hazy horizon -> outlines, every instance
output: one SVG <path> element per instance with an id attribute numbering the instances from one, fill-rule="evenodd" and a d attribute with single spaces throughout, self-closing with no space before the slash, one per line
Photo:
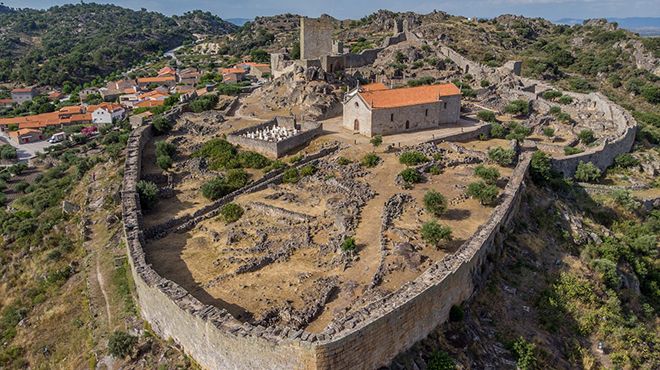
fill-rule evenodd
<path id="1" fill-rule="evenodd" d="M 491 18 L 503 14 L 523 15 L 529 17 L 541 17 L 551 20 L 569 18 L 660 17 L 659 1 L 639 0 L 624 1 L 618 0 L 522 0 L 477 0 L 419 1 L 413 4 L 391 0 L 370 1 L 362 0 L 337 0 L 330 2 L 315 0 L 308 0 L 302 3 L 289 0 L 272 1 L 244 0 L 240 2 L 220 0 L 191 0 L 186 2 L 171 0 L 116 0 L 114 1 L 93 1 L 97 3 L 107 3 L 135 9 L 144 8 L 169 15 L 178 14 L 197 9 L 211 12 L 223 18 L 253 18 L 257 16 L 267 16 L 285 13 L 294 13 L 309 16 L 318 16 L 325 13 L 341 19 L 357 19 L 381 9 L 388 9 L 394 11 L 410 11 L 425 13 L 440 10 L 456 15 L 483 17 Z M 79 2 L 51 0 L 11 0 L 2 2 L 7 6 L 17 8 L 35 8 L 44 9 L 55 5 L 74 4 Z"/>

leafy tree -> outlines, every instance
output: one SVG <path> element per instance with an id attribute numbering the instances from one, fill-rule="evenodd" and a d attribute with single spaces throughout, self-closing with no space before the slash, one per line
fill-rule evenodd
<path id="1" fill-rule="evenodd" d="M 492 205 L 497 198 L 499 190 L 496 186 L 491 184 L 487 184 L 482 181 L 474 182 L 469 184 L 466 192 L 468 196 L 478 199 L 482 205 Z"/>
<path id="2" fill-rule="evenodd" d="M 487 110 L 482 110 L 477 113 L 477 116 L 480 120 L 488 122 L 495 122 L 497 121 L 495 113 L 491 111 Z"/>
<path id="3" fill-rule="evenodd" d="M 137 190 L 142 208 L 149 209 L 153 207 L 157 201 L 158 197 L 158 189 L 155 183 L 150 181 L 142 180 L 135 185 Z"/>
<path id="4" fill-rule="evenodd" d="M 599 179 L 601 175 L 600 169 L 590 162 L 586 162 L 579 161 L 575 174 L 575 178 L 579 181 L 586 182 L 591 182 L 595 181 Z"/>
<path id="5" fill-rule="evenodd" d="M 353 253 L 357 248 L 357 244 L 354 238 L 352 237 L 346 237 L 342 242 L 341 244 L 341 248 L 343 252 L 348 253 Z"/>
<path id="6" fill-rule="evenodd" d="M 497 123 L 493 123 L 491 124 L 490 135 L 494 138 L 504 138 L 506 135 L 506 129 L 501 124 Z"/>
<path id="7" fill-rule="evenodd" d="M 519 337 L 512 345 L 513 351 L 516 358 L 517 367 L 521 370 L 533 370 L 536 366 L 536 348 L 535 344 L 526 341 L 523 337 Z"/>
<path id="8" fill-rule="evenodd" d="M 411 184 L 418 183 L 422 181 L 422 177 L 420 173 L 416 170 L 412 168 L 407 168 L 405 169 L 399 173 L 399 175 L 407 184 Z"/>
<path id="9" fill-rule="evenodd" d="M 135 345 L 137 342 L 137 337 L 131 335 L 125 332 L 121 331 L 116 331 L 112 333 L 109 339 L 108 346 L 110 354 L 118 358 L 124 358 L 131 354 Z"/>
<path id="10" fill-rule="evenodd" d="M 212 110 L 218 102 L 218 96 L 215 94 L 209 94 L 197 98 L 190 103 L 190 109 L 196 113 L 200 113 L 205 111 Z"/>
<path id="11" fill-rule="evenodd" d="M 290 168 L 285 171 L 283 175 L 282 180 L 284 183 L 297 183 L 300 179 L 300 174 L 297 168 Z"/>
<path id="12" fill-rule="evenodd" d="M 365 155 L 361 161 L 361 165 L 365 167 L 370 168 L 374 167 L 380 163 L 381 159 L 376 154 L 370 153 L 366 155 Z"/>
<path id="13" fill-rule="evenodd" d="M 173 126 L 172 122 L 168 119 L 160 115 L 156 116 L 152 119 L 152 125 L 157 135 L 167 134 L 172 128 Z"/>
<path id="14" fill-rule="evenodd" d="M 8 144 L 4 144 L 0 146 L 0 158 L 4 160 L 12 160 L 17 158 L 17 149 L 12 146 Z"/>
<path id="15" fill-rule="evenodd" d="M 549 181 L 553 176 L 551 165 L 550 157 L 546 153 L 542 151 L 537 151 L 533 153 L 530 164 L 530 172 L 533 180 L 540 184 L 544 182 Z"/>
<path id="16" fill-rule="evenodd" d="M 626 168 L 638 166 L 640 165 L 640 161 L 630 153 L 625 153 L 617 156 L 614 161 L 616 167 L 622 168 Z"/>
<path id="17" fill-rule="evenodd" d="M 520 141 L 524 139 L 531 134 L 531 129 L 520 124 L 513 123 L 508 126 L 509 133 L 506 135 L 506 139 L 511 140 L 516 140 Z"/>
<path id="18" fill-rule="evenodd" d="M 292 59 L 296 60 L 300 59 L 300 45 L 299 41 L 295 41 L 293 44 L 291 51 L 290 56 Z"/>
<path id="19" fill-rule="evenodd" d="M 218 176 L 202 185 L 201 189 L 203 196 L 210 200 L 216 200 L 246 185 L 249 179 L 249 174 L 240 169 L 232 169 L 227 172 L 225 176 Z"/>
<path id="20" fill-rule="evenodd" d="M 262 49 L 255 49 L 250 52 L 250 55 L 253 62 L 261 63 L 265 63 L 270 61 L 270 54 L 266 51 Z"/>
<path id="21" fill-rule="evenodd" d="M 436 216 L 441 216 L 447 209 L 447 201 L 445 197 L 440 193 L 434 190 L 430 190 L 425 193 L 423 200 L 424 205 L 427 211 Z"/>
<path id="22" fill-rule="evenodd" d="M 311 163 L 300 168 L 300 176 L 303 177 L 310 176 L 316 173 L 317 172 L 317 168 L 313 165 Z"/>
<path id="23" fill-rule="evenodd" d="M 456 366 L 450 355 L 443 351 L 437 350 L 432 353 L 428 363 L 428 370 L 455 370 Z"/>
<path id="24" fill-rule="evenodd" d="M 234 203 L 227 203 L 220 209 L 220 214 L 225 223 L 229 224 L 235 222 L 240 219 L 244 212 L 243 208 L 239 205 Z"/>
<path id="25" fill-rule="evenodd" d="M 549 127 L 545 127 L 544 129 L 543 127 L 543 132 L 544 136 L 551 137 L 553 137 L 555 135 L 555 131 L 554 128 Z"/>
<path id="26" fill-rule="evenodd" d="M 452 238 L 452 231 L 450 227 L 438 224 L 436 221 L 428 221 L 422 225 L 421 232 L 422 239 L 429 244 L 438 247 L 442 241 L 450 241 Z"/>
<path id="27" fill-rule="evenodd" d="M 501 147 L 496 147 L 489 150 L 488 153 L 489 159 L 497 163 L 502 166 L 509 166 L 513 163 L 515 156 L 515 152 L 513 149 L 509 149 Z"/>
<path id="28" fill-rule="evenodd" d="M 589 129 L 583 129 L 577 135 L 581 143 L 588 145 L 592 143 L 596 140 L 593 131 Z"/>
<path id="29" fill-rule="evenodd" d="M 382 135 L 378 135 L 380 134 L 376 135 L 370 139 L 370 142 L 374 148 L 376 148 L 380 146 L 382 144 L 383 140 Z"/>
<path id="30" fill-rule="evenodd" d="M 486 183 L 490 184 L 494 184 L 499 179 L 500 175 L 499 171 L 494 167 L 489 167 L 482 165 L 478 165 L 474 171 L 475 175 L 483 179 Z"/>
<path id="31" fill-rule="evenodd" d="M 527 101 L 521 100 L 512 100 L 505 108 L 505 112 L 511 114 L 516 115 L 525 116 L 529 114 L 529 104 Z"/>
<path id="32" fill-rule="evenodd" d="M 413 150 L 411 151 L 407 151 L 403 153 L 399 156 L 399 162 L 404 165 L 411 166 L 417 165 L 428 161 L 429 160 L 425 155 L 418 151 Z"/>

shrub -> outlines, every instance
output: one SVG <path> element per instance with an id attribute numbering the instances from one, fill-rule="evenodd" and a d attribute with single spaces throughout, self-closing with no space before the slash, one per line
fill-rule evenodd
<path id="1" fill-rule="evenodd" d="M 228 171 L 225 176 L 218 176 L 202 185 L 201 189 L 203 196 L 210 200 L 216 200 L 246 185 L 249 178 L 249 174 L 242 170 L 238 169 L 233 169 Z"/>
<path id="2" fill-rule="evenodd" d="M 218 96 L 214 94 L 208 94 L 210 95 L 205 95 L 197 98 L 191 102 L 189 106 L 192 111 L 196 113 L 200 113 L 214 108 L 218 101 Z"/>
<path id="3" fill-rule="evenodd" d="M 424 196 L 423 200 L 426 210 L 436 216 L 440 216 L 446 211 L 447 207 L 447 200 L 443 195 L 438 192 L 433 190 L 428 190 Z"/>
<path id="4" fill-rule="evenodd" d="M 158 115 L 152 119 L 152 124 L 153 128 L 156 132 L 157 135 L 160 135 L 168 133 L 172 128 L 173 126 L 172 122 L 168 119 L 160 115 Z"/>
<path id="5" fill-rule="evenodd" d="M 290 157 L 289 162 L 293 164 L 294 164 L 301 161 L 303 159 L 303 155 L 301 154 L 297 154 L 297 155 Z"/>
<path id="6" fill-rule="evenodd" d="M 234 203 L 228 203 L 223 206 L 220 211 L 220 214 L 225 223 L 229 224 L 235 222 L 240 219 L 244 212 L 243 208 L 239 205 Z"/>
<path id="7" fill-rule="evenodd" d="M 124 358 L 132 353 L 134 347 L 137 342 L 137 338 L 125 332 L 121 331 L 115 331 L 110 335 L 108 346 L 110 354 L 118 358 Z"/>
<path id="8" fill-rule="evenodd" d="M 346 253 L 350 253 L 354 252 L 357 248 L 357 244 L 354 238 L 352 237 L 346 237 L 342 242 L 341 247 L 342 251 Z"/>
<path id="9" fill-rule="evenodd" d="M 408 166 L 412 166 L 420 164 L 428 161 L 429 160 L 425 155 L 418 151 L 407 151 L 401 154 L 399 158 L 400 163 Z"/>
<path id="10" fill-rule="evenodd" d="M 504 138 L 506 135 L 506 129 L 500 124 L 496 123 L 492 123 L 490 130 L 490 135 L 494 138 Z"/>
<path id="11" fill-rule="evenodd" d="M 0 158 L 4 160 L 12 160 L 17 158 L 17 149 L 12 146 L 8 144 L 5 144 L 0 146 Z"/>
<path id="12" fill-rule="evenodd" d="M 383 141 L 382 136 L 383 135 L 375 135 L 375 136 L 371 138 L 370 142 L 373 146 L 375 148 L 381 145 Z"/>
<path id="13" fill-rule="evenodd" d="M 155 143 L 156 152 L 156 156 L 172 156 L 175 154 L 176 150 L 176 146 L 173 144 L 169 143 L 165 141 L 159 141 Z"/>
<path id="14" fill-rule="evenodd" d="M 578 164 L 575 174 L 575 178 L 579 181 L 586 182 L 592 182 L 597 180 L 601 175 L 600 169 L 590 162 L 586 162 L 580 161 Z"/>
<path id="15" fill-rule="evenodd" d="M 499 171 L 493 167 L 487 167 L 483 165 L 478 165 L 474 171 L 475 175 L 479 177 L 489 184 L 493 184 L 499 179 L 500 175 Z"/>
<path id="16" fill-rule="evenodd" d="M 317 169 L 314 165 L 310 164 L 303 166 L 300 170 L 300 176 L 303 177 L 310 176 L 316 173 Z"/>
<path id="17" fill-rule="evenodd" d="M 365 155 L 361 161 L 361 165 L 365 167 L 370 168 L 374 167 L 380 163 L 381 158 L 376 155 L 377 154 L 370 153 L 366 155 Z"/>
<path id="18" fill-rule="evenodd" d="M 572 97 L 567 95 L 562 95 L 558 100 L 559 103 L 565 105 L 571 104 L 573 102 L 573 98 Z"/>
<path id="19" fill-rule="evenodd" d="M 139 195 L 140 203 L 142 208 L 147 209 L 152 208 L 155 204 L 158 198 L 158 189 L 155 183 L 149 181 L 141 180 L 136 184 L 136 188 Z"/>
<path id="20" fill-rule="evenodd" d="M 449 316 L 450 321 L 455 322 L 459 322 L 463 320 L 464 318 L 464 311 L 462 307 L 457 305 L 452 305 L 450 309 Z"/>
<path id="21" fill-rule="evenodd" d="M 632 212 L 640 207 L 641 203 L 637 201 L 629 190 L 618 189 L 613 191 L 612 195 L 615 202 L 619 205 Z"/>
<path id="22" fill-rule="evenodd" d="M 593 131 L 589 129 L 584 129 L 580 131 L 578 135 L 577 135 L 581 143 L 588 145 L 592 143 L 596 140 Z"/>
<path id="23" fill-rule="evenodd" d="M 562 96 L 562 93 L 558 91 L 554 90 L 547 90 L 549 91 L 545 91 L 542 95 L 544 99 L 549 100 L 553 100 Z"/>
<path id="24" fill-rule="evenodd" d="M 170 168 L 172 166 L 173 162 L 171 157 L 165 155 L 163 156 L 159 156 L 156 158 L 156 162 L 159 168 L 166 170 Z"/>
<path id="25" fill-rule="evenodd" d="M 566 124 L 571 122 L 572 120 L 571 116 L 568 113 L 562 112 L 558 114 L 557 115 L 556 117 L 558 121 Z"/>
<path id="26" fill-rule="evenodd" d="M 0 179 L 0 191 L 5 191 L 3 190 L 7 189 L 7 184 L 5 180 Z"/>
<path id="27" fill-rule="evenodd" d="M 499 189 L 495 185 L 487 184 L 482 181 L 469 184 L 467 190 L 467 195 L 474 198 L 479 200 L 482 205 L 492 205 L 496 199 L 499 193 Z"/>
<path id="28" fill-rule="evenodd" d="M 561 113 L 562 113 L 561 107 L 557 106 L 552 106 L 549 110 L 549 114 L 550 114 L 555 116 Z"/>
<path id="29" fill-rule="evenodd" d="M 451 240 L 452 236 L 452 231 L 450 227 L 438 224 L 436 221 L 430 221 L 423 224 L 421 230 L 421 235 L 423 240 L 429 244 L 438 247 L 442 241 L 446 240 L 447 241 Z"/>
<path id="30" fill-rule="evenodd" d="M 515 153 L 513 149 L 508 149 L 501 147 L 496 147 L 488 151 L 488 155 L 490 159 L 502 166 L 509 166 L 514 162 Z"/>
<path id="31" fill-rule="evenodd" d="M 241 166 L 245 168 L 263 169 L 271 164 L 270 160 L 264 156 L 258 153 L 251 151 L 246 151 L 242 152 L 238 152 L 237 159 Z"/>
<path id="32" fill-rule="evenodd" d="M 480 86 L 483 88 L 485 88 L 490 86 L 490 82 L 487 80 L 481 80 L 480 82 Z"/>
<path id="33" fill-rule="evenodd" d="M 526 341 L 523 337 L 519 337 L 513 344 L 513 352 L 516 358 L 516 362 L 517 366 L 520 370 L 531 370 L 536 368 L 536 364 L 535 345 Z"/>
<path id="34" fill-rule="evenodd" d="M 619 155 L 615 158 L 614 162 L 616 167 L 623 168 L 627 168 L 637 166 L 640 164 L 640 161 L 631 154 L 629 153 L 626 153 Z"/>
<path id="35" fill-rule="evenodd" d="M 545 152 L 539 151 L 533 152 L 532 158 L 530 164 L 530 171 L 533 179 L 538 183 L 542 183 L 544 181 L 549 181 L 552 177 L 552 172 L 550 158 Z"/>
<path id="36" fill-rule="evenodd" d="M 416 170 L 412 168 L 407 168 L 400 172 L 399 175 L 406 183 L 411 184 L 418 183 L 422 181 L 422 177 L 420 173 Z"/>
<path id="37" fill-rule="evenodd" d="M 26 163 L 20 162 L 8 167 L 7 171 L 12 174 L 17 176 L 22 174 L 28 167 Z"/>
<path id="38" fill-rule="evenodd" d="M 529 105 L 527 101 L 521 100 L 512 100 L 505 108 L 505 112 L 510 114 L 517 115 L 525 115 L 529 114 Z"/>
<path id="39" fill-rule="evenodd" d="M 578 154 L 583 152 L 583 150 L 579 148 L 570 146 L 565 146 L 564 149 L 564 154 L 567 155 L 571 155 Z"/>
<path id="40" fill-rule="evenodd" d="M 516 123 L 512 123 L 508 128 L 509 133 L 506 135 L 506 139 L 511 140 L 519 140 L 517 141 L 523 140 L 528 136 L 531 134 L 531 129 L 522 125 Z"/>
<path id="41" fill-rule="evenodd" d="M 300 174 L 297 168 L 290 168 L 285 171 L 283 175 L 282 180 L 284 183 L 297 183 L 300 179 Z"/>
<path id="42" fill-rule="evenodd" d="M 282 168 L 286 167 L 286 164 L 283 162 L 279 160 L 275 160 L 270 163 L 270 165 L 264 168 L 264 172 L 270 172 L 276 170 L 282 169 Z"/>
<path id="43" fill-rule="evenodd" d="M 545 127 L 544 129 L 543 127 L 543 132 L 544 136 L 551 137 L 553 137 L 555 134 L 555 130 L 553 128 L 549 127 Z"/>
<path id="44" fill-rule="evenodd" d="M 480 120 L 488 122 L 496 122 L 496 116 L 494 112 L 487 110 L 482 110 L 477 113 L 477 116 Z"/>
<path id="45" fill-rule="evenodd" d="M 443 351 L 437 350 L 432 353 L 428 363 L 428 370 L 455 370 L 456 366 L 450 355 Z"/>
<path id="46" fill-rule="evenodd" d="M 193 157 L 200 157 L 208 159 L 209 163 L 209 167 L 213 170 L 217 170 L 225 168 L 232 168 L 240 165 L 236 157 L 237 155 L 237 151 L 235 147 L 225 140 L 216 138 L 217 139 L 212 139 L 204 143 L 200 149 L 193 153 Z"/>
<path id="47" fill-rule="evenodd" d="M 337 163 L 340 165 L 344 166 L 352 163 L 352 161 L 351 160 L 347 158 L 342 156 L 337 159 Z"/>

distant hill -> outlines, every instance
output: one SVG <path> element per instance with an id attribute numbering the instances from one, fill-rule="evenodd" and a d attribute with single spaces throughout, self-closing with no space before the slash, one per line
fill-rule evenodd
<path id="1" fill-rule="evenodd" d="M 251 21 L 254 19 L 248 18 L 227 18 L 226 21 L 238 26 L 242 26 L 246 23 Z"/>
<path id="2" fill-rule="evenodd" d="M 621 28 L 638 33 L 643 36 L 660 36 L 660 17 L 631 17 L 627 18 L 605 18 L 610 22 L 616 22 L 619 26 Z M 567 18 L 561 18 L 554 23 L 571 25 L 582 24 L 585 19 Z"/>
<path id="3" fill-rule="evenodd" d="M 201 33 L 219 35 L 234 31 L 238 27 L 207 12 L 196 11 L 187 13 L 181 16 L 169 17 L 156 12 L 136 11 L 112 5 L 88 4 L 77 4 L 52 7 L 46 10 L 0 8 L 0 81 L 14 81 L 23 83 L 62 86 L 66 81 L 75 85 L 82 84 L 124 69 L 147 57 L 194 40 L 193 34 Z"/>

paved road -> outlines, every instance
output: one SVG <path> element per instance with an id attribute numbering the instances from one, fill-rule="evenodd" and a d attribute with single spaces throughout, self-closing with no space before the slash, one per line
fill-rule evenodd
<path id="1" fill-rule="evenodd" d="M 0 143 L 5 144 L 11 145 L 17 149 L 18 159 L 19 161 L 23 161 L 28 160 L 35 157 L 37 152 L 45 152 L 45 148 L 53 145 L 44 140 L 38 142 L 27 144 L 23 144 L 19 145 L 8 137 L 5 132 L 0 132 Z"/>

